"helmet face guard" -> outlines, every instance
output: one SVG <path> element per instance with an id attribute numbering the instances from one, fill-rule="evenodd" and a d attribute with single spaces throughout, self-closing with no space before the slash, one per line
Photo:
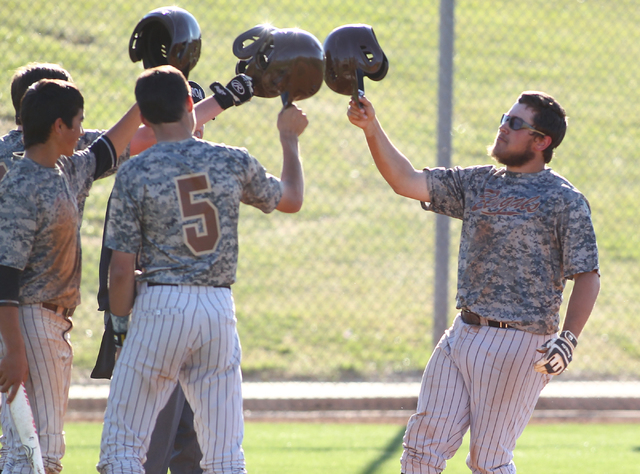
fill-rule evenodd
<path id="1" fill-rule="evenodd" d="M 180 70 L 186 78 L 197 63 L 200 55 L 201 45 L 201 31 L 196 19 L 187 11 L 178 7 L 163 7 L 151 11 L 142 18 L 136 26 L 130 39 L 129 48 L 129 54 L 132 61 L 136 62 L 142 60 L 145 69 L 162 65 L 171 65 Z"/>
<path id="2" fill-rule="evenodd" d="M 251 77 L 255 96 L 269 98 L 280 96 L 285 106 L 297 100 L 302 100 L 315 94 L 322 86 L 324 69 L 324 54 L 322 46 L 318 40 L 308 32 L 296 28 L 290 29 L 278 29 L 269 25 L 258 25 L 237 37 L 233 45 L 233 54 L 240 59 L 236 67 L 236 72 L 245 74 Z"/>
<path id="3" fill-rule="evenodd" d="M 328 87 L 339 94 L 350 95 L 357 101 L 359 91 L 364 92 L 364 76 L 376 81 L 382 80 L 388 72 L 389 62 L 378 42 L 372 27 L 364 24 L 351 24 L 336 28 L 326 38 L 324 44 L 326 63 L 324 79 Z"/>

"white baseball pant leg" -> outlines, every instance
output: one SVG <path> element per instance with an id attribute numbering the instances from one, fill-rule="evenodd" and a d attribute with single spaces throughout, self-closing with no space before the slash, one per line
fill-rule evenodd
<path id="1" fill-rule="evenodd" d="M 447 330 L 435 349 L 427 365 L 423 376 L 416 414 L 410 418 L 404 438 L 404 450 L 401 460 L 402 472 L 406 474 L 433 474 L 442 472 L 461 444 L 466 431 L 470 428 L 470 450 L 466 463 L 473 473 L 511 474 L 516 472 L 512 457 L 516 441 L 524 430 L 532 414 L 541 391 L 552 377 L 533 371 L 533 363 L 539 356 L 535 350 L 550 337 L 517 330 L 467 325 L 458 316 L 451 327 Z"/>
<path id="2" fill-rule="evenodd" d="M 25 386 L 34 418 L 41 448 L 44 466 L 47 474 L 58 474 L 62 469 L 61 460 L 65 452 L 65 444 L 63 426 L 68 400 L 73 355 L 68 336 L 73 324 L 70 319 L 37 305 L 20 305 L 20 322 L 22 334 L 25 342 L 29 373 Z M 32 469 L 25 454 L 6 402 L 6 394 L 2 394 L 2 404 L 1 419 L 7 451 L 7 457 L 3 469 L 3 474 L 32 474 Z M 4 346 L 0 339 L 1 354 L 4 354 Z"/>
<path id="3" fill-rule="evenodd" d="M 136 299 L 130 329 L 115 368 L 105 418 L 98 469 L 101 473 L 116 474 L 142 473 L 151 436 L 159 411 L 164 407 L 176 384 L 180 383 L 194 412 L 194 423 L 203 455 L 201 466 L 206 474 L 219 473 L 246 473 L 242 443 L 244 428 L 242 415 L 241 377 L 240 368 L 241 350 L 236 329 L 235 309 L 230 289 L 180 285 L 180 287 L 143 285 Z"/>

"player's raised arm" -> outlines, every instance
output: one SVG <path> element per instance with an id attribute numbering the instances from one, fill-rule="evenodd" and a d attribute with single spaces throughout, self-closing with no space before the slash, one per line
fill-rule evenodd
<path id="1" fill-rule="evenodd" d="M 210 87 L 214 94 L 204 99 L 204 90 L 195 82 L 189 81 L 192 88 L 192 94 L 195 106 L 196 130 L 201 128 L 208 122 L 214 119 L 227 109 L 233 106 L 239 106 L 251 100 L 253 93 L 251 78 L 243 74 L 239 74 L 232 79 L 225 87 L 218 82 L 213 82 Z M 130 147 L 130 155 L 133 156 L 138 154 L 156 143 L 156 138 L 152 129 L 146 126 L 142 126 L 137 130 L 132 139 Z M 200 91 L 193 91 L 196 87 Z M 195 100 L 198 95 L 200 100 Z"/>
<path id="2" fill-rule="evenodd" d="M 294 213 L 299 211 L 303 203 L 304 189 L 304 176 L 299 154 L 299 148 L 298 137 L 303 133 L 309 121 L 303 111 L 293 104 L 282 109 L 279 114 L 277 123 L 280 134 L 280 139 L 283 152 L 283 164 L 281 176 L 281 184 L 283 188 L 283 192 L 282 197 L 276 209 L 282 212 L 289 213 Z"/>
<path id="3" fill-rule="evenodd" d="M 141 123 L 141 115 L 137 104 L 134 104 L 117 123 L 106 132 L 106 136 L 108 136 L 112 143 L 118 156 L 123 152 L 138 130 Z"/>
<path id="4" fill-rule="evenodd" d="M 414 168 L 410 161 L 392 144 L 377 118 L 372 103 L 363 95 L 358 104 L 351 99 L 347 114 L 350 122 L 363 130 L 372 156 L 377 167 L 383 177 L 397 194 L 425 202 L 430 202 L 430 197 L 425 176 L 423 172 Z"/>

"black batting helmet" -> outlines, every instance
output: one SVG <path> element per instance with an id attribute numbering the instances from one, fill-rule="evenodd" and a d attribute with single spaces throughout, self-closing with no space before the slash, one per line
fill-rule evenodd
<path id="1" fill-rule="evenodd" d="M 327 86 L 337 93 L 357 97 L 358 89 L 364 91 L 363 76 L 375 81 L 380 81 L 386 76 L 389 66 L 389 62 L 378 42 L 372 27 L 364 24 L 349 24 L 334 29 L 326 38 L 323 46 L 325 53 L 326 61 L 324 78 Z"/>
<path id="2" fill-rule="evenodd" d="M 137 24 L 130 39 L 129 48 L 129 54 L 132 61 L 136 62 L 142 60 L 145 69 L 162 65 L 170 65 L 176 67 L 188 78 L 189 73 L 195 66 L 199 59 L 201 47 L 201 32 L 197 21 L 189 12 L 181 8 L 172 6 L 155 9 L 145 15 Z"/>
<path id="3" fill-rule="evenodd" d="M 237 37 L 233 44 L 233 54 L 241 60 L 237 63 L 236 72 L 245 74 L 251 77 L 255 96 L 267 98 L 281 96 L 285 105 L 297 100 L 301 100 L 312 96 L 319 90 L 323 82 L 324 64 L 324 53 L 321 43 L 311 34 L 298 28 L 286 29 L 278 29 L 269 25 L 258 25 Z"/>

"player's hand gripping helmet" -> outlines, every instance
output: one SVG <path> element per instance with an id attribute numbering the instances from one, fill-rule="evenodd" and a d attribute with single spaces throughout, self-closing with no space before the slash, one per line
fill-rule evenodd
<path id="1" fill-rule="evenodd" d="M 147 13 L 137 24 L 130 39 L 129 48 L 129 54 L 132 61 L 136 62 L 142 60 L 145 69 L 162 65 L 170 65 L 179 69 L 187 79 L 189 73 L 195 66 L 199 59 L 201 47 L 201 31 L 196 19 L 187 11 L 178 7 L 162 7 Z"/>
<path id="2" fill-rule="evenodd" d="M 372 27 L 364 24 L 348 24 L 335 29 L 325 38 L 324 47 L 326 61 L 324 78 L 327 86 L 339 94 L 350 95 L 357 101 L 358 91 L 364 92 L 364 76 L 376 81 L 382 80 L 388 72 L 389 62 L 378 42 Z"/>
<path id="3" fill-rule="evenodd" d="M 233 44 L 233 54 L 240 59 L 236 67 L 236 72 L 245 74 L 251 77 L 255 96 L 267 98 L 281 96 L 284 107 L 297 100 L 301 100 L 312 96 L 319 90 L 323 82 L 324 62 L 324 52 L 321 44 L 312 34 L 300 29 L 278 29 L 269 25 L 258 25 L 237 37 Z"/>

